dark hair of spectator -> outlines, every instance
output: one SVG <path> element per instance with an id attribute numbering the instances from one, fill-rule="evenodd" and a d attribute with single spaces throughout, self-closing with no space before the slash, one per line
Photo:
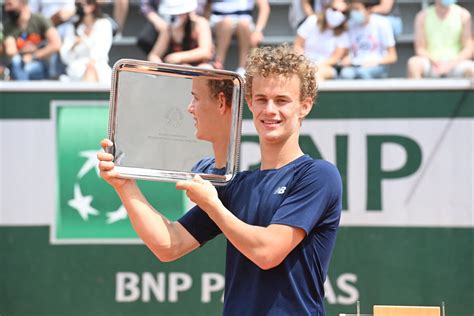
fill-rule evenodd
<path id="1" fill-rule="evenodd" d="M 84 2 L 88 5 L 93 5 L 94 7 L 92 14 L 96 20 L 97 19 L 104 17 L 103 13 L 102 12 L 102 8 L 100 4 L 97 0 L 87 0 Z M 84 17 L 84 15 L 82 15 L 74 25 L 76 29 L 78 26 L 82 21 Z M 76 6 L 77 5 L 83 6 L 82 5 L 80 2 L 76 2 Z"/>
<path id="2" fill-rule="evenodd" d="M 371 8 L 372 7 L 380 4 L 380 0 L 351 0 L 351 2 L 352 4 L 357 3 L 361 3 L 367 9 Z"/>

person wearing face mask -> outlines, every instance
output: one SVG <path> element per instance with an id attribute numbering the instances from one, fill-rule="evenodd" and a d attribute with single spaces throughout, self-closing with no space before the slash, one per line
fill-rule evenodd
<path id="1" fill-rule="evenodd" d="M 295 39 L 294 46 L 296 51 L 304 54 L 311 60 L 317 64 L 318 68 L 317 74 L 318 80 L 332 79 L 337 77 L 337 72 L 335 67 L 347 53 L 349 46 L 349 40 L 346 32 L 347 26 L 347 19 L 346 15 L 347 9 L 347 4 L 342 0 L 332 0 L 324 11 L 317 15 L 309 16 L 301 26 L 297 30 L 297 35 Z"/>
<path id="2" fill-rule="evenodd" d="M 388 65 L 395 63 L 398 59 L 395 44 L 395 40 L 392 28 L 388 19 L 377 14 L 371 14 L 369 10 L 380 2 L 373 0 L 352 0 L 349 22 L 349 32 L 350 48 L 349 55 L 344 58 L 342 63 L 343 67 L 340 74 L 341 79 L 366 79 L 383 78 L 388 75 Z"/>
<path id="3" fill-rule="evenodd" d="M 5 38 L 4 43 L 5 55 L 12 60 L 9 66 L 12 80 L 37 80 L 48 79 L 48 73 L 47 60 L 55 53 L 59 51 L 61 45 L 61 41 L 58 33 L 49 20 L 39 14 L 32 13 L 28 5 L 26 0 L 6 0 L 4 6 L 7 19 L 4 24 L 4 34 Z"/>
<path id="4" fill-rule="evenodd" d="M 65 81 L 84 81 L 93 82 L 110 83 L 111 77 L 111 69 L 108 63 L 108 56 L 112 43 L 113 32 L 112 31 L 112 26 L 109 20 L 103 16 L 100 4 L 95 0 L 80 0 L 77 4 L 76 10 L 79 20 L 68 28 L 63 45 L 60 52 L 63 62 L 67 65 L 66 70 L 66 75 L 61 75 L 60 80 Z"/>
<path id="5" fill-rule="evenodd" d="M 168 43 L 166 47 L 162 46 L 159 50 L 153 50 L 148 59 L 155 62 L 163 62 L 177 64 L 185 64 L 189 65 L 213 68 L 212 62 L 213 56 L 213 49 L 211 29 L 207 20 L 203 17 L 199 16 L 194 13 L 198 5 L 197 0 L 165 0 L 160 3 L 159 10 L 160 15 L 169 21 L 168 32 L 160 33 L 160 37 L 165 37 L 164 43 Z"/>
<path id="6" fill-rule="evenodd" d="M 460 77 L 473 78 L 474 74 L 474 62 L 470 60 L 472 53 L 473 45 L 471 40 L 472 24 L 472 17 L 468 10 L 457 5 L 455 0 L 436 0 L 435 3 L 426 9 L 418 13 L 415 19 L 415 39 L 414 43 L 416 56 L 411 57 L 408 61 L 407 70 L 409 78 L 418 79 L 425 77 L 437 78 L 444 77 Z"/>

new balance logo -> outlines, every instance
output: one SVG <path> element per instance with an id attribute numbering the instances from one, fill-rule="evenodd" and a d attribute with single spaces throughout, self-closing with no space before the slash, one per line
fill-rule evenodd
<path id="1" fill-rule="evenodd" d="M 285 193 L 286 187 L 284 186 L 277 188 L 274 193 L 274 194 L 278 194 L 280 195 Z"/>

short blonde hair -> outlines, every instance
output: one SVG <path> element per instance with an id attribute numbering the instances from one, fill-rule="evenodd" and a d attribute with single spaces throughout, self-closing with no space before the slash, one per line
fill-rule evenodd
<path id="1" fill-rule="evenodd" d="M 246 94 L 249 99 L 252 95 L 252 83 L 255 76 L 259 75 L 265 77 L 273 75 L 282 75 L 288 77 L 292 75 L 297 75 L 301 81 L 300 92 L 300 102 L 311 97 L 315 102 L 317 94 L 316 69 L 316 65 L 302 54 L 298 53 L 291 47 L 287 44 L 283 44 L 275 47 L 264 47 L 255 49 L 249 54 L 246 66 L 245 81 Z"/>

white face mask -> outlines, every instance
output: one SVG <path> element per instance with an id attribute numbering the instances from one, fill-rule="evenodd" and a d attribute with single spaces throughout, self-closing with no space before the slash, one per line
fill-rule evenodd
<path id="1" fill-rule="evenodd" d="M 325 12 L 325 16 L 327 23 L 331 28 L 335 28 L 341 25 L 345 20 L 346 19 L 344 14 L 342 12 L 331 9 L 333 8 L 328 8 Z"/>

